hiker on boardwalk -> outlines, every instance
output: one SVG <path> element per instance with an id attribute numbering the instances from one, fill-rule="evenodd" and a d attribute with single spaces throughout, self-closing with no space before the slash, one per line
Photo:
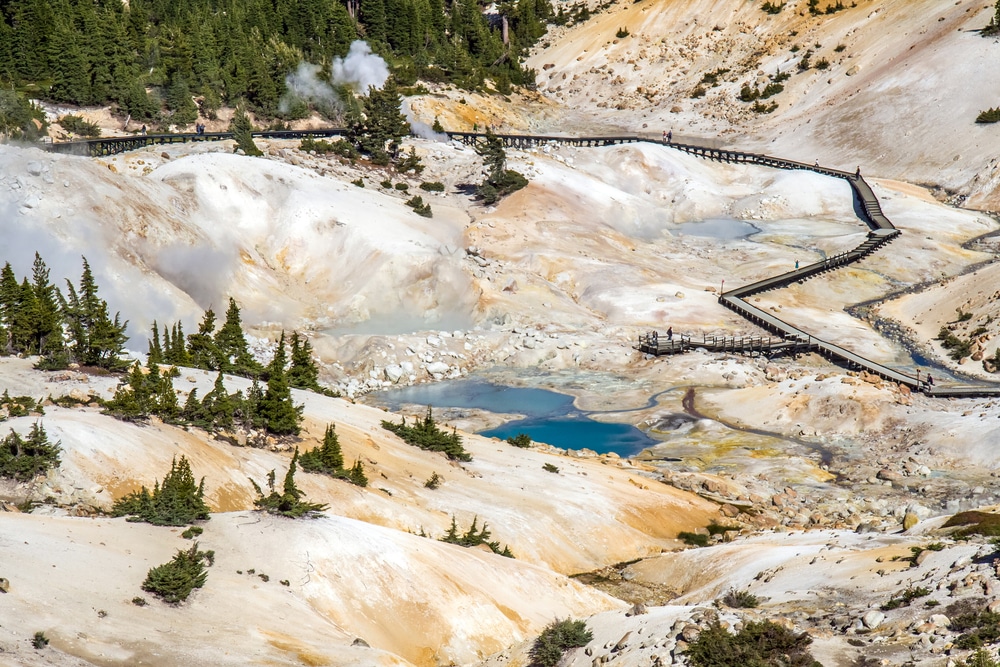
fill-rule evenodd
<path id="1" fill-rule="evenodd" d="M 796 260 L 795 265 L 795 269 L 798 270 L 799 268 L 799 260 Z"/>
<path id="2" fill-rule="evenodd" d="M 934 383 L 932 375 L 929 372 L 927 376 L 927 381 L 928 387 L 933 387 Z"/>
<path id="3" fill-rule="evenodd" d="M 858 166 L 856 172 L 856 177 L 860 178 L 861 174 L 860 173 L 860 166 Z"/>
<path id="4" fill-rule="evenodd" d="M 667 337 L 668 341 L 672 341 L 673 332 L 672 331 L 672 327 L 668 327 L 667 333 Z"/>
<path id="5" fill-rule="evenodd" d="M 669 130 L 666 135 L 667 144 L 672 142 L 672 130 Z"/>
<path id="6" fill-rule="evenodd" d="M 144 124 L 141 129 L 141 132 L 144 137 L 147 133 L 147 129 L 145 124 Z"/>

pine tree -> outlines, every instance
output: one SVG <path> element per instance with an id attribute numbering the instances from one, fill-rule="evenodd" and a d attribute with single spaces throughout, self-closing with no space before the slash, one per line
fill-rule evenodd
<path id="1" fill-rule="evenodd" d="M 298 333 L 293 331 L 291 342 L 291 365 L 287 372 L 288 382 L 291 387 L 316 391 L 322 390 L 318 382 L 319 369 L 312 356 L 312 348 L 308 338 L 300 337 Z"/>
<path id="2" fill-rule="evenodd" d="M 49 271 L 38 252 L 36 252 L 33 267 L 32 287 L 35 304 L 35 315 L 33 319 L 33 350 L 42 355 L 55 353 L 63 350 L 62 329 L 62 316 L 59 304 L 59 291 L 49 280 Z"/>
<path id="3" fill-rule="evenodd" d="M 171 337 L 170 352 L 170 363 L 181 366 L 187 366 L 191 365 L 191 359 L 187 351 L 182 323 L 179 320 L 174 326 Z"/>
<path id="4" fill-rule="evenodd" d="M 209 519 L 209 509 L 204 500 L 204 478 L 196 485 L 188 459 L 182 456 L 179 462 L 175 458 L 172 462 L 170 470 L 161 483 L 157 481 L 151 495 L 145 486 L 138 492 L 134 492 L 116 501 L 111 511 L 113 516 L 128 516 L 133 521 L 142 521 L 156 525 L 179 526 L 188 525 L 196 521 Z"/>
<path id="5" fill-rule="evenodd" d="M 83 273 L 81 279 L 79 292 L 67 281 L 68 296 L 62 306 L 69 325 L 70 345 L 72 356 L 78 363 L 110 369 L 120 368 L 122 364 L 119 359 L 127 339 L 124 332 L 128 322 L 122 323 L 117 312 L 113 320 L 109 317 L 107 302 L 99 298 L 97 286 L 87 260 L 83 258 Z"/>
<path id="6" fill-rule="evenodd" d="M 362 152 L 371 156 L 375 164 L 388 164 L 389 154 L 397 151 L 402 137 L 410 134 L 410 127 L 401 111 L 401 98 L 394 78 L 390 77 L 380 90 L 370 87 L 364 105 L 364 118 L 352 128 L 350 136 Z"/>
<path id="7" fill-rule="evenodd" d="M 223 379 L 223 373 L 219 370 L 212 391 L 207 394 L 201 403 L 202 407 L 201 411 L 208 428 L 231 429 L 234 425 L 236 408 L 235 395 L 230 395 L 226 390 Z"/>
<path id="8" fill-rule="evenodd" d="M 234 299 L 230 298 L 225 322 L 215 336 L 214 341 L 218 356 L 217 367 L 226 372 L 248 377 L 260 374 L 263 370 L 261 366 L 251 355 L 242 327 L 240 310 Z"/>
<path id="9" fill-rule="evenodd" d="M 284 331 L 283 331 L 274 356 L 268 368 L 268 386 L 259 408 L 259 412 L 268 431 L 277 435 L 297 435 L 300 431 L 300 424 L 304 406 L 295 406 L 292 400 L 290 388 L 288 384 L 285 368 L 286 363 Z"/>
<path id="10" fill-rule="evenodd" d="M 54 467 L 59 465 L 60 443 L 50 443 L 46 433 L 40 422 L 34 422 L 26 439 L 13 430 L 0 441 L 0 478 L 9 478 L 19 481 L 28 481 Z"/>
<path id="11" fill-rule="evenodd" d="M 148 344 L 147 364 L 151 366 L 157 364 L 164 363 L 164 353 L 160 341 L 158 325 L 155 319 L 152 324 L 152 336 Z"/>
<path id="12" fill-rule="evenodd" d="M 368 479 L 365 474 L 361 460 L 357 459 L 349 474 L 349 479 L 351 483 L 361 487 L 366 487 L 368 484 Z"/>
<path id="13" fill-rule="evenodd" d="M 257 483 L 252 480 L 250 481 L 259 495 L 254 504 L 261 510 L 291 518 L 314 517 L 327 508 L 325 504 L 311 503 L 302 500 L 305 494 L 296 487 L 294 476 L 299 458 L 298 448 L 296 448 L 283 482 L 282 494 L 277 493 L 274 487 L 275 471 L 271 471 L 268 476 L 269 495 L 265 496 Z"/>
<path id="14" fill-rule="evenodd" d="M 303 470 L 310 472 L 327 474 L 339 477 L 348 476 L 343 467 L 344 461 L 338 438 L 333 424 L 329 424 L 324 435 L 323 444 L 319 447 L 302 453 L 300 461 Z"/>
<path id="15" fill-rule="evenodd" d="M 241 106 L 237 108 L 230 125 L 229 131 L 233 133 L 236 144 L 236 149 L 242 149 L 245 154 L 249 156 L 259 156 L 263 155 L 262 151 L 255 145 L 252 135 L 253 127 L 245 109 Z"/>
<path id="16" fill-rule="evenodd" d="M 477 186 L 476 192 L 478 197 L 486 204 L 493 204 L 504 196 L 522 188 L 527 185 L 527 181 L 520 173 L 506 168 L 506 154 L 504 150 L 502 141 L 487 129 L 485 145 L 476 150 L 483 157 L 484 167 L 487 172 L 485 180 Z"/>
<path id="17" fill-rule="evenodd" d="M 192 367 L 207 370 L 219 370 L 218 361 L 220 355 L 213 336 L 215 329 L 215 312 L 210 308 L 205 312 L 197 333 L 188 336 L 187 354 Z"/>
<path id="18" fill-rule="evenodd" d="M 0 272 L 0 325 L 2 325 L 4 335 L 0 342 L 0 351 L 6 354 L 13 353 L 12 333 L 21 293 L 19 285 L 10 263 L 8 261 Z"/>

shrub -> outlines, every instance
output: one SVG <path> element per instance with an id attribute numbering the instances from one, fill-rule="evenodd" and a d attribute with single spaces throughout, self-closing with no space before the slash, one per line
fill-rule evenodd
<path id="1" fill-rule="evenodd" d="M 403 182 L 399 182 L 401 183 L 396 183 L 394 187 L 396 191 L 407 191 L 409 187 L 408 183 Z"/>
<path id="2" fill-rule="evenodd" d="M 196 541 L 189 550 L 179 550 L 168 563 L 150 569 L 141 588 L 159 597 L 169 604 L 178 604 L 186 600 L 194 588 L 202 588 L 207 578 L 207 573 L 204 568 L 203 561 L 208 561 L 210 565 L 214 558 L 214 552 L 201 552 Z"/>
<path id="3" fill-rule="evenodd" d="M 772 15 L 775 15 L 781 12 L 784 8 L 786 3 L 777 4 L 773 3 L 769 1 L 764 3 L 761 8 L 765 12 Z"/>
<path id="4" fill-rule="evenodd" d="M 204 500 L 204 478 L 196 485 L 188 460 L 183 455 L 179 462 L 174 458 L 170 470 L 164 478 L 162 484 L 156 481 L 152 494 L 144 485 L 140 491 L 131 493 L 115 502 L 110 512 L 115 517 L 127 516 L 129 521 L 150 523 L 154 525 L 169 526 L 184 526 L 199 520 L 209 520 L 209 509 Z"/>
<path id="5" fill-rule="evenodd" d="M 49 639 L 45 635 L 43 631 L 38 631 L 33 634 L 32 644 L 34 648 L 39 650 L 45 647 L 49 644 Z"/>
<path id="6" fill-rule="evenodd" d="M 621 39 L 628 37 L 630 34 L 627 28 L 621 26 L 616 33 L 616 38 Z"/>
<path id="7" fill-rule="evenodd" d="M 943 348 L 948 351 L 950 357 L 956 361 L 968 356 L 971 354 L 972 340 L 967 340 L 963 341 L 952 333 L 947 327 L 942 327 L 939 332 L 936 340 L 940 340 Z"/>
<path id="8" fill-rule="evenodd" d="M 691 546 L 700 547 L 704 547 L 708 545 L 709 536 L 707 535 L 683 531 L 678 534 L 678 539 Z"/>
<path id="9" fill-rule="evenodd" d="M 759 114 L 768 114 L 772 112 L 777 109 L 778 105 L 775 103 L 766 104 L 762 104 L 758 101 L 751 106 L 751 110 Z"/>
<path id="10" fill-rule="evenodd" d="M 806 52 L 800 59 L 797 66 L 800 71 L 805 71 L 811 68 L 812 64 L 811 65 L 810 59 L 812 54 L 811 50 L 807 50 Z"/>
<path id="11" fill-rule="evenodd" d="M 829 61 L 825 58 L 821 58 L 815 63 L 815 67 L 820 70 L 824 70 L 828 69 L 830 65 Z"/>
<path id="12" fill-rule="evenodd" d="M 424 483 L 424 487 L 434 490 L 438 489 L 443 481 L 443 479 L 437 472 L 433 472 L 431 477 Z"/>
<path id="13" fill-rule="evenodd" d="M 1000 515 L 976 510 L 956 513 L 942 526 L 946 528 L 960 526 L 963 528 L 955 533 L 956 537 L 964 538 L 973 535 L 980 535 L 988 537 L 1000 536 Z"/>
<path id="14" fill-rule="evenodd" d="M 741 101 L 748 102 L 752 102 L 760 97 L 760 92 L 756 87 L 752 88 L 748 85 L 744 85 L 741 89 L 739 97 Z"/>
<path id="15" fill-rule="evenodd" d="M 779 83 L 775 83 L 773 82 L 768 84 L 760 94 L 761 99 L 766 99 L 771 97 L 782 92 L 784 87 Z"/>
<path id="16" fill-rule="evenodd" d="M 380 182 L 381 187 L 385 188 L 386 189 L 392 189 L 393 183 L 389 180 L 384 180 Z"/>
<path id="17" fill-rule="evenodd" d="M 478 529 L 478 516 L 475 517 L 469 529 L 464 534 L 459 534 L 456 520 L 453 514 L 451 526 L 448 531 L 439 541 L 457 545 L 469 548 L 481 545 L 486 545 L 496 554 L 510 558 L 515 558 L 508 545 L 501 548 L 499 542 L 489 540 L 491 534 L 485 521 L 482 529 Z"/>
<path id="18" fill-rule="evenodd" d="M 66 115 L 59 119 L 59 124 L 68 132 L 86 137 L 92 137 L 96 138 L 101 136 L 101 129 L 96 123 L 90 122 L 82 117 L 73 115 Z"/>
<path id="19" fill-rule="evenodd" d="M 146 606 L 148 603 L 145 598 L 140 596 L 136 596 L 131 601 L 133 605 L 141 607 Z"/>
<path id="20" fill-rule="evenodd" d="M 543 470 L 552 473 L 559 473 L 559 468 L 551 463 L 545 463 L 543 466 Z"/>
<path id="21" fill-rule="evenodd" d="M 439 428 L 433 418 L 431 406 L 428 406 L 426 415 L 423 420 L 416 420 L 413 426 L 407 425 L 405 417 L 401 417 L 401 422 L 397 424 L 384 420 L 381 423 L 382 427 L 392 432 L 409 444 L 426 450 L 444 452 L 449 459 L 463 461 L 472 461 L 472 456 L 461 446 L 461 438 L 455 429 L 449 434 Z"/>
<path id="22" fill-rule="evenodd" d="M 813 658 L 806 648 L 812 640 L 806 633 L 798 634 L 769 621 L 749 621 L 738 634 L 731 634 L 716 620 L 688 647 L 687 655 L 692 667 L 731 667 L 735 665 L 751 665 L 763 667 L 781 665 L 785 667 L 821 667 L 820 663 Z"/>
<path id="23" fill-rule="evenodd" d="M 975 653 L 971 655 L 964 661 L 959 662 L 957 667 L 1000 667 L 1000 664 L 992 658 L 989 652 L 980 647 Z"/>
<path id="24" fill-rule="evenodd" d="M 180 534 L 183 539 L 192 539 L 196 536 L 200 536 L 203 532 L 203 528 L 198 526 L 192 526 Z"/>
<path id="25" fill-rule="evenodd" d="M 983 111 L 976 117 L 976 123 L 994 123 L 1000 121 L 1000 107 L 995 108 L 991 108 L 985 111 Z"/>
<path id="26" fill-rule="evenodd" d="M 915 599 L 926 596 L 930 594 L 930 589 L 921 587 L 907 589 L 900 594 L 891 598 L 888 602 L 884 604 L 880 607 L 883 611 L 887 611 L 901 607 L 909 606 L 911 602 Z"/>
<path id="27" fill-rule="evenodd" d="M 531 667 L 554 667 L 568 649 L 584 646 L 593 639 L 593 634 L 582 620 L 573 621 L 566 619 L 564 620 L 557 620 L 547 626 L 535 641 L 530 651 Z"/>
<path id="28" fill-rule="evenodd" d="M 435 182 L 422 182 L 419 187 L 423 190 L 430 192 L 444 192 L 445 186 L 440 182 Z"/>
<path id="29" fill-rule="evenodd" d="M 835 53 L 840 53 L 846 50 L 846 45 L 842 44 L 838 44 L 834 49 Z"/>
<path id="30" fill-rule="evenodd" d="M 721 602 L 727 606 L 733 608 L 756 608 L 760 602 L 759 598 L 748 591 L 742 591 L 730 590 L 726 595 L 721 598 Z"/>
<path id="31" fill-rule="evenodd" d="M 520 448 L 529 448 L 532 443 L 531 437 L 525 433 L 518 433 L 516 436 L 506 438 L 506 442 L 511 445 Z"/>
<path id="32" fill-rule="evenodd" d="M 354 185 L 360 188 L 364 188 L 365 187 L 363 179 L 359 177 L 359 178 L 352 181 L 350 182 Z"/>

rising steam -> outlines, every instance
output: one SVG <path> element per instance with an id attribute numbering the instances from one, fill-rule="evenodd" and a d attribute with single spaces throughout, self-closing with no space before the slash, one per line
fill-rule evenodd
<path id="1" fill-rule="evenodd" d="M 289 111 L 294 100 L 298 99 L 339 110 L 343 107 L 337 87 L 346 87 L 361 95 L 366 95 L 370 87 L 381 89 L 389 75 L 388 66 L 382 58 L 372 52 L 368 44 L 361 40 L 356 40 L 351 45 L 346 58 L 334 58 L 331 67 L 331 76 L 328 80 L 323 76 L 320 66 L 306 62 L 301 62 L 295 71 L 287 75 L 285 80 L 287 92 L 281 101 L 279 108 L 284 114 Z"/>

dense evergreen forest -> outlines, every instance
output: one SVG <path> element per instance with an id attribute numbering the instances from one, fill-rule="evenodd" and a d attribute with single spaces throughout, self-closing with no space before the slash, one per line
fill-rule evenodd
<path id="1" fill-rule="evenodd" d="M 406 87 L 418 80 L 453 83 L 463 88 L 482 88 L 488 78 L 500 93 L 513 85 L 532 86 L 535 73 L 521 66 L 523 51 L 545 33 L 545 22 L 553 17 L 549 0 L 502 0 L 491 13 L 475 0 L 150 0 L 0 0 L 0 84 L 30 97 L 71 104 L 116 104 L 121 113 L 141 121 L 194 122 L 199 111 L 210 119 L 220 106 L 244 104 L 259 116 L 289 120 L 308 112 L 305 102 L 286 99 L 286 77 L 304 62 L 319 66 L 328 79 L 334 59 L 345 56 L 353 40 L 364 39 L 386 60 L 397 82 Z"/>

